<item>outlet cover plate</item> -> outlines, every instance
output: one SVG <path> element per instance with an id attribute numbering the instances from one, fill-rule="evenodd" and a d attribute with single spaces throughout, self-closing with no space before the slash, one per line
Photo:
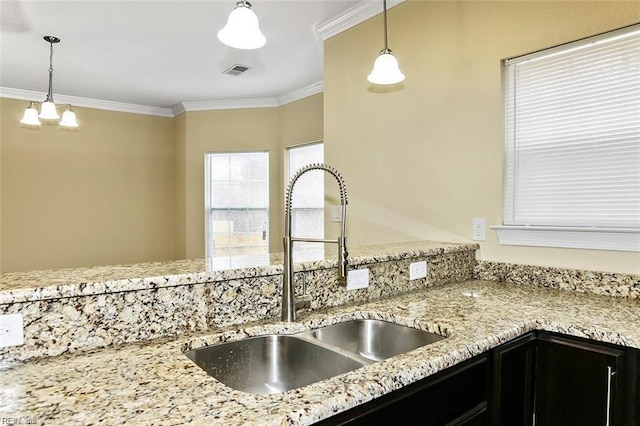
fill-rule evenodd
<path id="1" fill-rule="evenodd" d="M 485 218 L 473 218 L 473 241 L 486 241 L 486 222 Z"/>
<path id="2" fill-rule="evenodd" d="M 17 314 L 0 315 L 0 348 L 12 346 L 18 346 L 24 344 L 23 315 L 19 313 Z"/>
<path id="3" fill-rule="evenodd" d="M 413 280 L 417 279 L 426 278 L 427 274 L 427 264 L 426 260 L 424 261 L 414 262 L 410 264 L 409 271 L 409 280 Z"/>
<path id="4" fill-rule="evenodd" d="M 365 288 L 369 287 L 369 271 L 368 267 L 363 269 L 356 269 L 348 271 L 347 280 L 347 290 L 351 290 Z"/>

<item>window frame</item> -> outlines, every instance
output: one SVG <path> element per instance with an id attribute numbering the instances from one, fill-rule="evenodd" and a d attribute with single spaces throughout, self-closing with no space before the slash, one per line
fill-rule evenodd
<path id="1" fill-rule="evenodd" d="M 622 228 L 587 226 L 552 226 L 509 224 L 507 218 L 515 203 L 514 196 L 507 188 L 509 176 L 515 166 L 509 163 L 510 138 L 508 134 L 509 124 L 507 115 L 508 111 L 508 95 L 507 66 L 509 62 L 516 63 L 548 56 L 554 56 L 590 45 L 625 34 L 635 34 L 640 32 L 640 23 L 623 28 L 529 54 L 509 59 L 503 61 L 503 70 L 505 121 L 504 126 L 505 132 L 503 198 L 503 225 L 489 227 L 495 230 L 500 244 L 509 245 L 594 249 L 640 252 L 640 229 L 634 228 Z"/>
<path id="2" fill-rule="evenodd" d="M 291 151 L 297 149 L 320 145 L 322 147 L 323 157 L 321 162 L 324 162 L 324 140 L 318 140 L 291 146 L 285 148 L 284 159 L 284 187 L 287 188 L 291 178 L 301 168 L 299 167 L 294 170 L 291 167 Z M 324 249 L 323 245 L 315 243 L 306 243 L 302 242 L 294 245 L 294 250 L 298 259 L 308 261 L 322 259 L 324 256 Z M 324 234 L 326 227 L 324 214 L 325 210 L 324 191 L 323 186 L 323 196 L 322 207 L 314 208 L 308 208 L 308 210 L 313 210 L 318 209 L 322 211 L 322 235 L 318 235 L 317 238 L 324 238 Z M 303 210 L 305 208 L 294 207 L 292 202 L 291 214 L 294 221 L 295 219 L 295 211 Z M 295 229 L 292 229 L 292 236 L 300 236 L 295 233 Z M 302 235 L 302 237 L 313 237 L 310 235 Z M 291 228 L 295 228 L 295 223 L 293 223 Z"/>
<path id="3" fill-rule="evenodd" d="M 269 150 L 250 150 L 248 151 L 217 151 L 205 152 L 204 159 L 205 177 L 205 201 L 204 205 L 205 219 L 205 258 L 211 258 L 215 257 L 215 248 L 213 245 L 213 240 L 214 232 L 212 228 L 211 215 L 213 210 L 266 210 L 267 223 L 264 235 L 265 247 L 266 253 L 269 254 L 270 226 L 270 167 Z M 210 156 L 215 155 L 233 155 L 235 154 L 239 155 L 256 154 L 261 154 L 266 155 L 266 177 L 265 181 L 266 185 L 266 209 L 260 208 L 245 207 L 245 208 L 240 207 L 236 208 L 229 207 L 222 209 L 216 209 L 212 207 L 212 168 L 210 165 Z"/>

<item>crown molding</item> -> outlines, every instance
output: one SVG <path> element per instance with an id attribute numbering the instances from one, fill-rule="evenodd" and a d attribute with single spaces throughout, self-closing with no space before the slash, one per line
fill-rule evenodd
<path id="1" fill-rule="evenodd" d="M 75 107 L 84 107 L 122 112 L 173 118 L 187 111 L 200 111 L 257 108 L 268 108 L 281 106 L 322 92 L 324 82 L 320 81 L 306 87 L 288 92 L 276 97 L 245 99 L 184 102 L 175 105 L 170 108 L 164 108 L 87 98 L 62 95 L 55 94 L 56 104 L 70 104 Z M 6 98 L 38 102 L 42 102 L 45 95 L 39 92 L 0 87 L 0 98 Z"/>
<path id="2" fill-rule="evenodd" d="M 171 110 L 174 117 L 186 112 L 236 109 L 267 108 L 277 107 L 323 92 L 324 87 L 322 81 L 311 84 L 311 85 L 285 93 L 276 97 L 247 99 L 225 100 L 184 102 L 174 105 Z"/>
<path id="3" fill-rule="evenodd" d="M 263 108 L 277 107 L 278 105 L 275 98 L 254 98 L 252 99 L 240 99 L 220 100 L 206 101 L 184 102 L 173 107 L 172 110 L 177 111 L 184 111 L 188 112 L 197 111 L 225 110 L 232 109 Z"/>
<path id="4" fill-rule="evenodd" d="M 324 86 L 323 81 L 319 81 L 308 86 L 288 92 L 287 92 L 275 98 L 279 107 L 280 106 L 320 93 L 324 92 Z"/>
<path id="5" fill-rule="evenodd" d="M 347 10 L 339 16 L 323 22 L 316 25 L 316 31 L 323 41 L 324 41 L 366 20 L 383 12 L 383 4 L 379 1 L 372 1 L 368 0 L 362 2 Z M 387 5 L 388 10 L 406 1 L 407 0 L 388 0 Z"/>
<path id="6" fill-rule="evenodd" d="M 75 107 L 83 107 L 114 111 L 157 116 L 166 117 L 170 118 L 174 116 L 171 109 L 119 102 L 79 97 L 55 94 L 55 100 L 57 104 L 70 104 Z M 47 95 L 42 92 L 37 92 L 19 89 L 0 87 L 0 97 L 29 101 L 42 102 Z"/>

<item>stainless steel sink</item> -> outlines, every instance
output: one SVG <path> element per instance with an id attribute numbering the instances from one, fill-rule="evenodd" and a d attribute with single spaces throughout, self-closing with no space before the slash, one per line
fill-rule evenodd
<path id="1" fill-rule="evenodd" d="M 265 394 L 285 392 L 342 374 L 372 363 L 433 343 L 444 338 L 439 335 L 410 327 L 373 319 L 358 319 L 292 335 L 263 335 L 199 348 L 184 352 L 188 357 L 211 376 L 231 388 L 250 393 Z"/>
<path id="2" fill-rule="evenodd" d="M 231 388 L 250 393 L 264 394 L 285 392 L 294 389 L 357 369 L 366 364 L 353 358 L 302 339 L 289 335 L 264 335 L 195 349 L 184 353 L 193 361 L 210 375 Z"/>
<path id="3" fill-rule="evenodd" d="M 360 355 L 371 360 L 378 361 L 386 359 L 435 342 L 445 338 L 433 333 L 397 324 L 373 319 L 359 319 L 333 325 L 311 331 L 310 335 L 320 341 Z"/>

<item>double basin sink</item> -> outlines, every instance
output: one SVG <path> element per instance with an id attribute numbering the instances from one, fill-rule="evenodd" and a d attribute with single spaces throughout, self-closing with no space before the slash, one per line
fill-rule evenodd
<path id="1" fill-rule="evenodd" d="M 435 342 L 444 338 L 440 335 L 402 325 L 374 319 L 358 319 L 290 335 L 273 334 L 250 337 L 245 339 L 208 346 L 187 351 L 185 355 L 210 375 L 227 386 L 244 392 L 260 394 L 281 393 L 327 379 Z"/>

